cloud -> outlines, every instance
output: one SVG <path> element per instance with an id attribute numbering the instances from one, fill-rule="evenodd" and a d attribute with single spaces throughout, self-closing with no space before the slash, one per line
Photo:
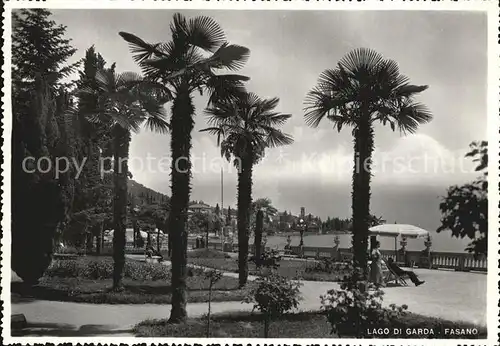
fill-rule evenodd
<path id="1" fill-rule="evenodd" d="M 254 197 L 269 196 L 280 207 L 297 210 L 301 204 L 313 212 L 350 215 L 350 184 L 354 157 L 351 130 L 346 128 L 339 133 L 326 121 L 314 129 L 304 126 L 304 96 L 316 84 L 319 74 L 326 69 L 335 67 L 340 58 L 354 48 L 369 47 L 398 62 L 401 72 L 409 77 L 412 83 L 430 85 L 418 99 L 432 111 L 434 118 L 430 123 L 420 127 L 417 135 L 401 137 L 386 128 L 376 127 L 374 162 L 373 169 L 374 206 L 385 213 L 390 209 L 415 213 L 412 220 L 429 218 L 429 212 L 415 202 L 403 207 L 401 200 L 391 197 L 391 188 L 396 186 L 401 196 L 414 194 L 422 189 L 442 191 L 449 185 L 475 179 L 471 161 L 463 158 L 469 142 L 486 138 L 487 32 L 486 14 L 478 12 L 435 11 L 181 11 L 189 17 L 202 14 L 213 17 L 224 29 L 231 43 L 244 45 L 251 49 L 251 56 L 245 68 L 237 72 L 249 76 L 248 89 L 263 97 L 280 97 L 278 111 L 293 114 L 283 130 L 294 137 L 295 143 L 288 147 L 268 150 L 265 161 L 254 168 Z M 109 63 L 116 62 L 120 71 L 139 70 L 133 60 L 126 43 L 116 34 L 122 30 L 136 34 L 151 43 L 169 40 L 169 24 L 174 11 L 146 10 L 55 10 L 54 20 L 68 27 L 68 35 L 78 50 L 74 60 L 83 58 L 83 51 L 93 43 Z M 206 126 L 206 118 L 202 113 L 207 98 L 195 96 L 196 118 L 192 154 L 198 159 L 192 182 L 192 198 L 215 202 L 220 200 L 220 170 L 214 162 L 227 167 L 224 177 L 224 203 L 235 203 L 237 174 L 229 164 L 220 161 L 220 153 L 213 137 L 197 132 Z M 147 157 L 168 158 L 170 154 L 170 137 L 143 132 L 134 136 L 131 145 L 131 157 Z M 170 194 L 169 172 L 153 172 L 133 167 L 134 178 L 146 185 Z"/>
<path id="2" fill-rule="evenodd" d="M 374 184 L 419 185 L 447 185 L 472 179 L 477 175 L 471 160 L 464 157 L 468 148 L 452 151 L 446 148 L 436 140 L 424 134 L 418 134 L 399 138 L 390 150 L 376 150 L 373 155 L 372 171 Z M 335 148 L 328 150 L 311 150 L 300 153 L 294 150 L 294 155 L 286 156 L 286 150 L 281 162 L 279 154 L 274 158 L 276 162 L 271 166 L 258 166 L 255 174 L 267 179 L 302 180 L 306 181 L 312 179 L 318 183 L 328 185 L 350 183 L 354 162 L 354 153 L 351 147 L 339 143 Z M 311 143 L 321 140 L 321 136 L 310 139 L 308 147 L 312 147 Z"/>

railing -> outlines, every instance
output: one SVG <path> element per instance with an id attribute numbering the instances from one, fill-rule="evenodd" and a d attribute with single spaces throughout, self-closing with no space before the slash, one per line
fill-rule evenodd
<path id="1" fill-rule="evenodd" d="M 431 268 L 444 268 L 453 269 L 461 271 L 487 271 L 487 259 L 484 257 L 476 258 L 475 259 L 473 255 L 467 254 L 448 253 L 442 252 L 431 252 Z"/>
<path id="2" fill-rule="evenodd" d="M 453 269 L 457 271 L 487 271 L 487 258 L 480 258 L 476 259 L 473 255 L 465 253 L 432 252 L 418 251 L 407 251 L 381 250 L 382 257 L 386 260 L 390 257 L 405 266 L 417 266 L 422 268 L 435 269 Z M 305 247 L 293 246 L 289 249 L 291 253 L 300 257 L 321 259 L 328 258 L 339 261 L 347 261 L 353 259 L 353 254 L 350 249 L 319 247 Z"/>
<path id="3" fill-rule="evenodd" d="M 458 271 L 487 271 L 487 261 L 486 257 L 476 258 L 472 254 L 464 253 L 441 252 L 411 251 L 402 252 L 401 249 L 396 252 L 393 250 L 381 250 L 382 257 L 387 260 L 390 256 L 398 262 L 408 266 L 417 266 L 422 268 L 435 269 L 452 269 Z M 300 257 L 307 258 L 325 259 L 328 258 L 338 261 L 347 261 L 353 259 L 353 254 L 350 249 L 331 247 L 307 247 L 291 246 L 287 252 Z M 209 242 L 208 247 L 217 250 L 222 250 L 226 252 L 238 252 L 238 244 L 224 244 L 224 248 L 220 242 Z M 143 253 L 145 248 L 135 248 L 130 244 L 126 244 L 126 253 Z M 102 254 L 112 253 L 112 243 L 106 243 L 101 250 Z M 188 247 L 195 248 L 195 239 L 188 239 Z M 254 244 L 249 245 L 249 253 L 254 253 Z M 161 243 L 162 250 L 167 248 L 167 243 Z M 269 251 L 269 246 L 264 249 Z"/>
<path id="4" fill-rule="evenodd" d="M 442 252 L 408 251 L 402 252 L 401 249 L 396 252 L 395 250 L 381 250 L 382 257 L 386 260 L 390 257 L 394 259 L 402 265 L 411 267 L 416 266 L 421 268 L 436 269 L 453 269 L 457 271 L 487 271 L 487 258 L 481 258 L 476 259 L 473 255 L 465 253 Z M 350 249 L 330 247 L 307 247 L 291 246 L 289 252 L 294 255 L 305 258 L 309 258 L 324 259 L 328 258 L 338 261 L 347 261 L 353 259 L 353 254 Z M 238 252 L 238 244 L 225 244 L 224 251 L 229 252 Z M 209 248 L 221 250 L 222 244 L 217 242 L 215 243 L 209 243 Z M 254 244 L 249 246 L 249 253 L 253 253 Z M 270 250 L 267 246 L 265 250 Z"/>

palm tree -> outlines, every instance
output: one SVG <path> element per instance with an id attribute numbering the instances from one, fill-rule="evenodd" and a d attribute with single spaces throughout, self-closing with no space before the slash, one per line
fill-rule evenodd
<path id="1" fill-rule="evenodd" d="M 162 106 L 168 99 L 161 89 L 153 89 L 150 84 L 145 84 L 139 75 L 129 72 L 119 74 L 115 72 L 114 68 L 99 70 L 95 75 L 96 82 L 95 87 L 83 88 L 77 91 L 80 100 L 79 111 L 84 110 L 90 122 L 107 126 L 111 133 L 113 153 L 113 184 L 114 188 L 113 211 L 113 224 L 114 228 L 113 243 L 113 257 L 114 261 L 113 282 L 113 290 L 122 290 L 122 279 L 125 260 L 125 235 L 127 211 L 127 181 L 130 174 L 128 168 L 129 146 L 131 138 L 131 132 L 138 132 L 142 124 L 153 131 L 166 132 L 169 126 L 165 120 L 165 115 Z M 85 104 L 88 95 L 97 95 L 97 102 L 91 111 Z"/>
<path id="2" fill-rule="evenodd" d="M 264 220 L 266 223 L 270 222 L 270 218 L 276 215 L 278 211 L 277 210 L 272 204 L 272 202 L 270 198 L 259 198 L 253 202 L 252 205 L 252 211 L 253 217 L 256 217 L 256 214 L 259 209 L 263 210 L 264 216 Z"/>
<path id="3" fill-rule="evenodd" d="M 410 85 L 408 77 L 400 74 L 398 65 L 395 61 L 387 59 L 371 49 L 360 48 L 352 51 L 340 60 L 336 68 L 326 70 L 320 75 L 317 86 L 308 93 L 305 102 L 305 122 L 312 127 L 317 127 L 324 118 L 331 120 L 339 132 L 345 125 L 353 128 L 355 160 L 352 182 L 353 240 L 356 266 L 361 267 L 366 275 L 367 268 L 368 229 L 370 218 L 370 199 L 371 159 L 374 148 L 374 123 L 379 122 L 386 126 L 388 122 L 394 131 L 397 127 L 403 134 L 415 132 L 420 124 L 427 123 L 432 119 L 432 115 L 425 106 L 415 101 L 413 97 L 429 87 Z"/>
<path id="4" fill-rule="evenodd" d="M 251 193 L 252 185 L 252 173 L 253 167 L 263 156 L 266 148 L 274 147 L 291 144 L 294 139 L 277 128 L 283 125 L 292 115 L 275 112 L 274 108 L 278 105 L 280 99 L 276 98 L 263 100 L 253 93 L 247 93 L 243 96 L 229 102 L 220 102 L 205 110 L 209 116 L 209 128 L 202 130 L 217 135 L 217 142 L 221 149 L 221 153 L 229 160 L 234 156 L 234 163 L 238 170 L 238 202 L 237 210 L 239 261 L 239 283 L 241 287 L 246 284 L 248 276 L 248 261 L 249 219 L 252 203 Z"/>
<path id="5" fill-rule="evenodd" d="M 268 225 L 271 217 L 277 215 L 277 209 L 273 206 L 270 198 L 259 198 L 252 203 L 250 219 L 250 226 L 251 230 L 254 230 L 254 253 L 257 259 L 261 259 L 260 258 L 261 247 L 257 244 L 261 244 L 263 229 L 264 231 L 264 225 Z M 259 220 L 259 212 L 261 212 L 261 218 L 263 219 Z M 263 223 L 259 225 L 259 221 Z"/>
<path id="6" fill-rule="evenodd" d="M 171 179 L 172 196 L 169 226 L 171 241 L 174 245 L 172 249 L 172 308 L 169 323 L 180 323 L 187 319 L 186 302 L 187 254 L 187 213 L 190 196 L 191 163 L 190 159 L 191 135 L 194 125 L 194 116 L 193 93 L 207 91 L 209 105 L 219 100 L 227 101 L 244 91 L 242 82 L 248 80 L 248 77 L 232 74 L 216 75 L 216 71 L 222 69 L 234 71 L 242 67 L 249 56 L 249 50 L 244 47 L 228 44 L 223 31 L 215 21 L 209 17 L 201 16 L 186 20 L 181 14 L 175 14 L 171 26 L 171 40 L 165 43 L 150 44 L 130 33 L 120 32 L 120 34 L 129 44 L 134 57 L 149 80 L 162 83 L 170 91 L 173 100 L 171 110 L 171 150 L 172 154 Z"/>

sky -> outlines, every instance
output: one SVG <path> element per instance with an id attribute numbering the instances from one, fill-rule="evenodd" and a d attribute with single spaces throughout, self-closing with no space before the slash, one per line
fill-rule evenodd
<path id="1" fill-rule="evenodd" d="M 264 98 L 277 97 L 281 100 L 276 110 L 293 115 L 282 131 L 292 135 L 295 141 L 292 145 L 267 151 L 265 160 L 254 168 L 253 198 L 269 197 L 277 208 L 298 214 L 302 205 L 309 212 L 324 219 L 328 216 L 351 217 L 351 180 L 353 157 L 353 141 L 350 128 L 343 129 L 340 133 L 325 121 L 317 128 L 308 128 L 304 121 L 304 97 L 314 87 L 321 72 L 336 65 L 339 60 L 352 49 L 363 47 L 374 49 L 385 57 L 398 62 L 401 73 L 409 77 L 413 84 L 430 86 L 418 98 L 433 114 L 433 120 L 419 128 L 416 134 L 404 136 L 380 125 L 375 127 L 374 173 L 372 187 L 371 212 L 393 222 L 414 224 L 432 231 L 439 227 L 439 203 L 448 186 L 473 180 L 477 175 L 471 160 L 463 157 L 472 141 L 486 139 L 487 47 L 487 14 L 479 12 L 367 11 L 220 11 L 180 11 L 186 16 L 207 15 L 215 19 L 224 29 L 228 42 L 248 47 L 251 52 L 250 59 L 240 73 L 251 77 L 246 88 Z M 85 50 L 93 44 L 109 63 L 116 62 L 117 71 L 140 71 L 134 62 L 125 41 L 118 36 L 119 31 L 130 32 L 153 44 L 170 40 L 169 25 L 174 12 L 169 10 L 135 10 L 53 10 L 55 21 L 67 26 L 67 35 L 78 50 L 74 60 L 82 58 Z M 192 199 L 221 204 L 221 166 L 224 171 L 223 205 L 236 206 L 236 170 L 222 159 L 214 137 L 198 131 L 208 125 L 203 111 L 207 99 L 203 96 L 195 96 L 196 111 L 192 153 L 193 159 Z M 157 191 L 170 194 L 168 162 L 171 137 L 145 131 L 133 136 L 131 147 L 131 170 L 135 180 Z M 144 163 L 148 156 L 151 164 Z"/>

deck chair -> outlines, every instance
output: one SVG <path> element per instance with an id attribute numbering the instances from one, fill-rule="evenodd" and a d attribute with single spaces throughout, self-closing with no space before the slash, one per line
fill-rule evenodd
<path id="1" fill-rule="evenodd" d="M 408 284 L 405 279 L 406 276 L 401 276 L 395 273 L 389 266 L 384 258 L 382 260 L 382 273 L 384 282 L 386 285 L 390 283 L 392 283 L 403 286 L 408 286 Z"/>

